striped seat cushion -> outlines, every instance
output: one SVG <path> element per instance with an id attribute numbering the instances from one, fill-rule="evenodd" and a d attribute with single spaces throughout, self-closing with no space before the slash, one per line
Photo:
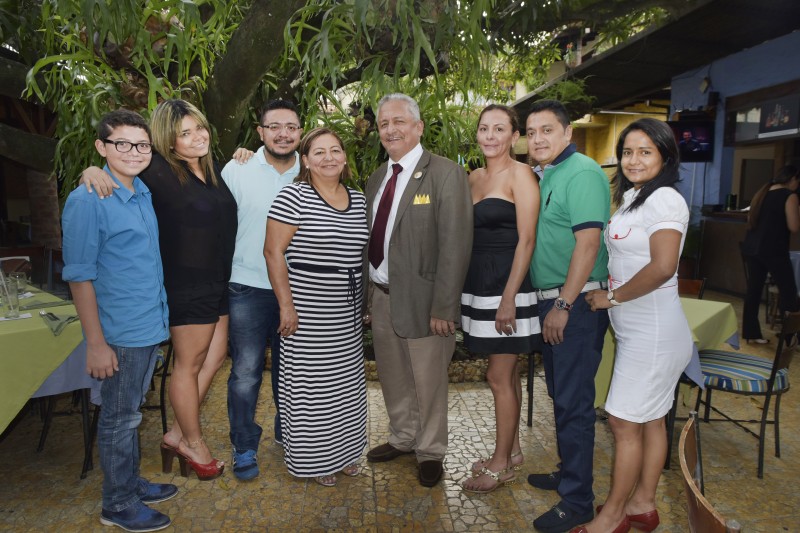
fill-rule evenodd
<path id="1" fill-rule="evenodd" d="M 747 354 L 727 351 L 713 350 L 701 350 L 699 354 L 701 368 L 706 386 L 735 392 L 766 393 L 768 380 L 772 369 L 773 361 L 765 358 Z M 786 391 L 789 386 L 788 374 L 787 369 L 780 369 L 777 373 L 773 391 Z"/>

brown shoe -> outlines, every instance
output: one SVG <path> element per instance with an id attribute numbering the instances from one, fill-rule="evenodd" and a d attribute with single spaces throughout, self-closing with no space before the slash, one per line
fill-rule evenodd
<path id="1" fill-rule="evenodd" d="M 421 485 L 427 487 L 433 487 L 441 480 L 443 473 L 443 468 L 442 461 L 432 460 L 429 460 L 419 463 L 419 480 Z"/>
<path id="2" fill-rule="evenodd" d="M 413 450 L 403 451 L 393 447 L 390 443 L 385 443 L 370 450 L 367 454 L 367 460 L 370 462 L 385 462 L 390 461 L 400 456 L 413 453 Z"/>

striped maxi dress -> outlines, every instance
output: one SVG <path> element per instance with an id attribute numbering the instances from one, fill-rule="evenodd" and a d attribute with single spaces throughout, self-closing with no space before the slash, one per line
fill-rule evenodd
<path id="1" fill-rule="evenodd" d="M 298 227 L 286 251 L 290 286 L 299 321 L 297 333 L 281 340 L 281 367 L 279 377 L 279 394 L 286 464 L 290 473 L 298 477 L 314 477 L 332 474 L 359 460 L 366 445 L 366 401 L 361 312 L 363 291 L 362 270 L 363 249 L 369 239 L 364 194 L 348 188 L 350 203 L 345 210 L 339 211 L 326 203 L 312 186 L 306 183 L 293 183 L 283 188 L 271 206 L 268 218 Z"/>

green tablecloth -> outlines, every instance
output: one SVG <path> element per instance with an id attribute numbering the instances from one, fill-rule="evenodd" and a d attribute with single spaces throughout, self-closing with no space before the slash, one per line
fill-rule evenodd
<path id="1" fill-rule="evenodd" d="M 78 321 L 69 324 L 59 336 L 54 336 L 39 315 L 40 308 L 27 311 L 21 309 L 20 314 L 29 313 L 33 316 L 27 319 L 0 321 L 0 433 L 4 430 L 31 397 L 54 370 L 59 367 L 82 340 L 82 330 Z M 45 292 L 34 291 L 34 297 L 19 301 L 22 306 L 50 302 L 57 303 L 62 301 L 58 298 Z M 72 304 L 49 308 L 54 313 L 61 315 L 73 315 L 77 312 Z"/>
<path id="2" fill-rule="evenodd" d="M 712 349 L 727 341 L 734 335 L 738 333 L 738 322 L 733 308 L 730 303 L 685 298 L 681 298 L 681 303 L 692 333 L 695 344 L 699 350 Z M 595 378 L 596 394 L 595 407 L 600 407 L 604 405 L 610 386 L 616 349 L 616 345 L 612 330 L 610 326 L 605 338 L 601 363 Z"/>

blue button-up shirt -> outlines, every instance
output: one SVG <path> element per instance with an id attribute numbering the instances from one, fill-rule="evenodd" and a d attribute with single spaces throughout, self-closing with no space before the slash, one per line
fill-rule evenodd
<path id="1" fill-rule="evenodd" d="M 127 347 L 143 347 L 157 344 L 168 338 L 168 311 L 159 246 L 158 227 L 149 189 L 138 177 L 133 180 L 133 193 L 112 176 L 120 186 L 110 197 L 100 200 L 96 193 L 90 195 L 82 185 L 69 195 L 62 216 L 64 268 L 62 274 L 63 280 L 75 282 L 91 281 L 95 290 L 100 322 L 106 341 L 110 344 Z"/>

